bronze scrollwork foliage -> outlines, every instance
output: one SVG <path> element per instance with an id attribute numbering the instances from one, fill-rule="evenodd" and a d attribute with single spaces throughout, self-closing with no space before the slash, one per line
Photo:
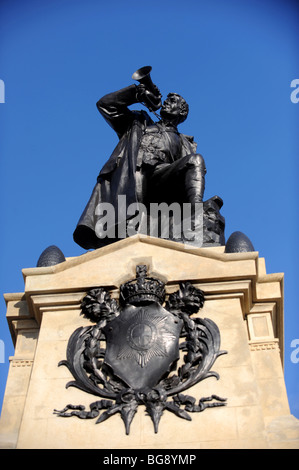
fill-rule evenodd
<path id="1" fill-rule="evenodd" d="M 63 410 L 53 410 L 60 417 L 75 416 L 82 419 L 92 419 L 97 418 L 96 423 L 100 423 L 119 412 L 125 425 L 127 435 L 130 431 L 130 426 L 139 406 L 143 405 L 153 422 L 155 432 L 158 432 L 158 427 L 162 414 L 166 410 L 183 419 L 191 420 L 190 413 L 202 411 L 209 407 L 224 406 L 227 399 L 214 395 L 198 399 L 197 404 L 195 398 L 181 393 L 207 378 L 213 376 L 219 379 L 219 375 L 210 369 L 219 356 L 227 352 L 220 350 L 220 333 L 216 324 L 210 319 L 193 316 L 204 306 L 204 293 L 189 282 L 181 283 L 179 290 L 169 295 L 165 303 L 165 286 L 161 280 L 148 277 L 145 265 L 136 267 L 136 279 L 123 284 L 120 288 L 119 302 L 111 298 L 109 292 L 101 287 L 90 290 L 82 302 L 82 314 L 94 323 L 90 326 L 77 328 L 69 339 L 65 360 L 60 361 L 59 366 L 65 365 L 75 379 L 67 383 L 66 387 L 76 387 L 101 399 L 90 404 L 87 411 L 83 405 L 67 405 Z M 183 365 L 178 367 L 180 352 L 183 357 Z"/>

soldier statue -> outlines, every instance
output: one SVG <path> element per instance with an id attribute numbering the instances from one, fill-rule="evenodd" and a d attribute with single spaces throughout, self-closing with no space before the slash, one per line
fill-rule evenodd
<path id="1" fill-rule="evenodd" d="M 191 215 L 196 203 L 202 203 L 204 191 L 206 170 L 204 159 L 196 150 L 197 146 L 192 137 L 179 133 L 177 128 L 188 116 L 189 107 L 184 98 L 175 93 L 169 93 L 162 105 L 160 90 L 152 83 L 149 73 L 152 67 L 144 67 L 133 74 L 133 78 L 139 81 L 138 85 L 134 84 L 106 95 L 97 102 L 99 112 L 118 135 L 119 141 L 111 156 L 101 170 L 89 201 L 77 225 L 74 235 L 75 242 L 86 249 L 98 248 L 118 239 L 115 226 L 128 223 L 128 219 L 133 216 L 127 213 L 128 206 L 133 203 L 141 203 L 148 207 L 152 203 L 191 203 Z M 98 236 L 96 228 L 101 212 L 99 208 L 102 203 L 111 203 L 115 209 L 116 219 L 110 221 L 111 226 L 107 228 L 107 233 L 111 232 L 113 236 L 103 239 Z M 155 123 L 145 110 L 130 110 L 129 106 L 141 102 L 160 119 Z M 119 208 L 119 195 L 125 196 L 125 207 Z M 156 112 L 160 108 L 160 117 Z M 192 220 L 194 226 L 197 220 Z"/>

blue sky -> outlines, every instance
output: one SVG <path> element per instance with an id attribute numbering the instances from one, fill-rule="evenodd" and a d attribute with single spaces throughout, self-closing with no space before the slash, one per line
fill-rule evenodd
<path id="1" fill-rule="evenodd" d="M 21 269 L 35 266 L 40 254 L 47 246 L 55 244 L 68 256 L 77 256 L 84 252 L 72 239 L 73 230 L 89 197 L 99 171 L 117 142 L 117 138 L 98 113 L 95 103 L 104 94 L 131 84 L 131 74 L 142 65 L 152 65 L 152 78 L 165 97 L 170 90 L 182 94 L 191 105 L 188 120 L 180 126 L 180 131 L 194 136 L 207 167 L 205 200 L 217 194 L 225 201 L 222 212 L 226 220 L 226 238 L 237 229 L 244 232 L 251 240 L 255 248 L 266 260 L 267 273 L 285 272 L 285 379 L 292 413 L 299 418 L 299 363 L 291 362 L 291 342 L 299 337 L 299 312 L 297 296 L 298 242 L 298 129 L 299 105 L 291 102 L 291 81 L 299 77 L 298 45 L 299 41 L 299 9 L 295 2 L 278 0 L 183 0 L 154 0 L 146 2 L 111 0 L 0 0 L 0 78 L 5 82 L 5 103 L 0 103 L 0 198 L 2 222 L 0 236 L 0 292 L 22 292 L 24 287 Z M 2 400 L 8 369 L 8 357 L 14 354 L 5 318 L 5 301 L 0 298 L 0 338 L 5 344 L 5 362 L 0 364 L 0 404 Z"/>

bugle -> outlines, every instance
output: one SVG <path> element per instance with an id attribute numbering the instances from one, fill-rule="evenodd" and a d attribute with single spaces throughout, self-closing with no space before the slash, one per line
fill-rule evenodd
<path id="1" fill-rule="evenodd" d="M 132 76 L 132 79 L 137 81 L 141 84 L 145 86 L 145 87 L 154 97 L 154 102 L 149 95 L 146 96 L 146 101 L 143 103 L 151 110 L 158 110 L 162 105 L 160 92 L 157 97 L 157 89 L 153 83 L 150 74 L 152 67 L 150 66 L 145 66 L 137 70 L 136 70 Z"/>

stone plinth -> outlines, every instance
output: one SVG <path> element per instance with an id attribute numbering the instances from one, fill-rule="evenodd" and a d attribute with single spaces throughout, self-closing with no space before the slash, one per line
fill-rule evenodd
<path id="1" fill-rule="evenodd" d="M 155 449 L 238 448 L 299 448 L 299 421 L 290 414 L 283 373 L 283 274 L 266 274 L 265 263 L 257 252 L 225 254 L 224 247 L 210 248 L 191 248 L 174 242 L 138 235 L 75 258 L 69 258 L 55 266 L 24 269 L 25 291 L 18 294 L 6 294 L 7 318 L 15 345 L 15 353 L 11 360 L 0 425 L 0 440 L 2 448 L 38 448 Z M 73 379 L 67 367 L 58 367 L 59 361 L 65 359 L 68 340 L 76 328 L 91 324 L 81 313 L 80 303 L 89 289 L 100 286 L 110 290 L 112 297 L 118 297 L 120 285 L 135 277 L 135 267 L 141 264 L 147 265 L 149 275 L 165 281 L 167 294 L 177 291 L 180 281 L 188 281 L 205 292 L 205 305 L 197 315 L 213 320 L 218 326 L 221 334 L 221 348 L 229 353 L 216 359 L 213 369 L 221 378 L 210 377 L 185 392 L 197 398 L 215 395 L 227 398 L 227 405 L 192 414 L 192 421 L 187 421 L 165 411 L 156 434 L 143 406 L 139 407 L 131 426 L 130 434 L 126 436 L 123 423 L 118 413 L 99 425 L 93 420 L 81 420 L 76 417 L 62 418 L 52 413 L 54 409 L 63 409 L 68 403 L 84 405 L 88 409 L 90 403 L 99 398 L 72 387 L 66 389 L 66 383 Z"/>

